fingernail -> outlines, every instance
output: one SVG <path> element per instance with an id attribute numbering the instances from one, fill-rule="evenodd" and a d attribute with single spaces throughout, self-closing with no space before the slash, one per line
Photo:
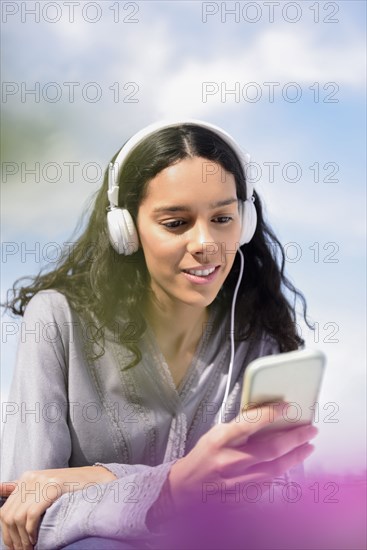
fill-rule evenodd
<path id="1" fill-rule="evenodd" d="M 308 427 L 308 434 L 310 437 L 314 437 L 318 434 L 319 430 L 315 426 L 311 425 L 309 426 Z"/>

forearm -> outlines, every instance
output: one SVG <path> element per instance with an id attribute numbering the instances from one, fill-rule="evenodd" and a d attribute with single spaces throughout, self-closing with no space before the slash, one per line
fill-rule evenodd
<path id="1" fill-rule="evenodd" d="M 104 485 L 96 486 L 92 492 L 78 491 L 71 495 L 66 494 L 60 497 L 47 511 L 40 526 L 37 550 L 53 550 L 89 536 L 95 536 L 111 538 L 118 540 L 129 538 L 137 539 L 147 537 L 151 537 L 152 533 L 146 523 L 148 512 L 158 498 L 169 473 L 172 463 L 167 463 L 154 467 L 139 465 L 140 472 L 122 477 Z"/>

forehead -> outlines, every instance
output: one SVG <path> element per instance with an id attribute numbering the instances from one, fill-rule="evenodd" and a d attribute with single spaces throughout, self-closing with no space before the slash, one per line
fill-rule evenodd
<path id="1" fill-rule="evenodd" d="M 237 198 L 235 179 L 233 175 L 222 168 L 218 163 L 199 157 L 185 159 L 164 169 L 154 178 L 147 185 L 144 203 L 149 204 L 159 201 L 173 201 L 178 203 L 204 201 L 209 203 L 230 197 Z"/>

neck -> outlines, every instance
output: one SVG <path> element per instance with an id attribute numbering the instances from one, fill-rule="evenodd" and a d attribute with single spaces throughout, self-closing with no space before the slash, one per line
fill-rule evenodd
<path id="1" fill-rule="evenodd" d="M 175 307 L 163 307 L 159 304 L 155 302 L 150 301 L 146 303 L 144 313 L 150 325 L 161 348 L 164 348 L 169 355 L 181 354 L 189 351 L 194 352 L 201 338 L 209 317 L 209 308 L 197 308 L 183 304 Z"/>

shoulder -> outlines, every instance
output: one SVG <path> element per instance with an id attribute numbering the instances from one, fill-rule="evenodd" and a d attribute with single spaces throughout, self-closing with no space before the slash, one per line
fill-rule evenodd
<path id="1" fill-rule="evenodd" d="M 264 330 L 261 334 L 256 337 L 250 338 L 250 341 L 248 343 L 248 349 L 249 357 L 251 357 L 251 360 L 255 358 L 270 355 L 280 354 L 279 344 L 275 338 Z"/>
<path id="2" fill-rule="evenodd" d="M 65 295 L 58 291 L 53 289 L 43 290 L 36 293 L 30 300 L 25 309 L 24 320 L 32 319 L 36 318 L 45 322 L 58 320 L 56 319 L 70 318 L 72 314 L 69 303 Z"/>
<path id="3" fill-rule="evenodd" d="M 35 334 L 35 341 L 40 342 L 45 346 L 52 348 L 59 354 L 63 361 L 67 360 L 68 354 L 72 348 L 80 344 L 83 346 L 84 328 L 83 322 L 78 314 L 71 306 L 68 299 L 62 292 L 52 289 L 48 289 L 37 292 L 30 300 L 26 307 L 21 326 L 21 334 Z M 32 342 L 31 336 L 28 341 Z"/>
<path id="4" fill-rule="evenodd" d="M 268 351 L 267 355 L 274 354 L 278 354 L 280 353 L 280 349 L 278 341 L 271 335 L 267 332 L 263 332 L 261 339 L 261 344 L 264 349 Z"/>
<path id="5" fill-rule="evenodd" d="M 45 307 L 55 307 L 62 308 L 69 307 L 67 298 L 60 291 L 53 289 L 48 289 L 39 291 L 33 296 L 27 305 L 26 310 L 33 309 L 41 309 Z"/>

